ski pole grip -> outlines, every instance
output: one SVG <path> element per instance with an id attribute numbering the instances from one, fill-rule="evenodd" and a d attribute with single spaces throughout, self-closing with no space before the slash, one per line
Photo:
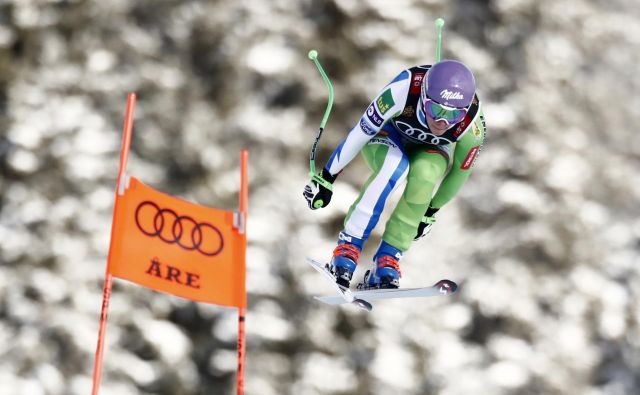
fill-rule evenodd
<path id="1" fill-rule="evenodd" d="M 325 188 L 331 191 L 333 190 L 333 184 L 330 182 L 324 179 L 321 175 L 317 174 L 315 174 L 312 176 L 312 180 L 323 186 Z"/>
<path id="2" fill-rule="evenodd" d="M 312 180 L 318 183 L 318 184 L 331 191 L 333 190 L 333 184 L 330 182 L 326 180 L 319 174 L 313 174 L 312 176 Z M 324 200 L 320 199 L 316 201 L 313 204 L 316 209 L 324 207 Z"/>

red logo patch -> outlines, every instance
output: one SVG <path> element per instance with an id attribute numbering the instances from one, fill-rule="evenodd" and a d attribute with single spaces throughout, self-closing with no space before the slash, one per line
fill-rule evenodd
<path id="1" fill-rule="evenodd" d="M 420 94 L 421 89 L 422 81 L 424 77 L 425 73 L 415 73 L 413 77 L 413 78 L 410 89 L 410 94 Z"/>
<path id="2" fill-rule="evenodd" d="M 471 149 L 470 150 L 460 168 L 464 170 L 466 170 L 470 169 L 476 157 L 479 150 L 479 146 L 476 146 Z"/>
<path id="3" fill-rule="evenodd" d="M 454 132 L 454 136 L 456 139 L 460 136 L 462 132 L 464 132 L 469 124 L 471 120 L 470 118 L 467 114 L 464 119 L 460 122 L 458 126 Z"/>

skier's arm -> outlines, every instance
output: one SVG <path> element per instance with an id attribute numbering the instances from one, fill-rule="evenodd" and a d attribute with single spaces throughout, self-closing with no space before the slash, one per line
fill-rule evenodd
<path id="1" fill-rule="evenodd" d="M 376 96 L 358 122 L 351 130 L 341 144 L 334 151 L 325 167 L 331 175 L 336 175 L 351 162 L 369 140 L 379 132 L 385 122 L 397 115 L 402 111 L 406 102 L 407 95 L 410 85 L 410 72 L 406 70 L 401 73 Z"/>
<path id="2" fill-rule="evenodd" d="M 461 140 L 457 142 L 454 154 L 452 168 L 442 182 L 431 202 L 430 207 L 437 209 L 441 208 L 455 196 L 467 180 L 471 173 L 473 166 L 484 141 L 486 130 L 482 109 L 480 107 L 479 112 L 471 126 L 471 130 L 467 131 Z"/>

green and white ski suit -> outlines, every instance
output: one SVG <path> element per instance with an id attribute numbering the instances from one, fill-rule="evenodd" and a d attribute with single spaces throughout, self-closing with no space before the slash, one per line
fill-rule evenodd
<path id="1" fill-rule="evenodd" d="M 441 136 L 433 135 L 428 127 L 420 98 L 420 87 L 430 64 L 404 70 L 376 96 L 356 125 L 331 155 L 326 168 L 332 175 L 338 174 L 361 152 L 372 172 L 349 211 L 344 223 L 344 232 L 359 239 L 366 240 L 378 222 L 385 205 L 392 193 L 406 180 L 406 185 L 403 194 L 386 225 L 382 239 L 403 252 L 407 250 L 416 235 L 417 229 L 428 207 L 441 208 L 455 196 L 469 177 L 485 137 L 485 123 L 479 99 L 475 96 L 466 116 L 462 121 L 452 126 Z"/>

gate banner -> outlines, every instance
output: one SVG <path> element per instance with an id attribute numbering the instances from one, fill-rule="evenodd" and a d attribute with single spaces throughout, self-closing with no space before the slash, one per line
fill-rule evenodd
<path id="1" fill-rule="evenodd" d="M 246 306 L 245 269 L 246 232 L 240 233 L 234 226 L 234 212 L 204 207 L 157 191 L 131 176 L 123 195 L 117 196 L 107 272 L 112 275 L 155 290 L 197 301 L 242 308 Z"/>

